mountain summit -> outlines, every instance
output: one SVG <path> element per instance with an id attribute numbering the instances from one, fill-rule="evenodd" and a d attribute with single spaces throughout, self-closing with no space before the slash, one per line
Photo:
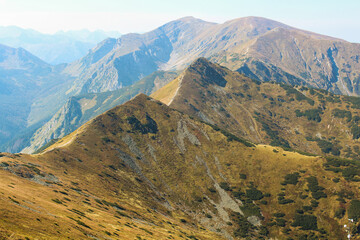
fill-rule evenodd
<path id="1" fill-rule="evenodd" d="M 220 24 L 206 22 L 192 17 L 186 17 L 168 23 L 152 31 L 142 34 L 127 34 L 117 39 L 109 39 L 101 43 L 82 59 L 68 66 L 65 72 L 77 78 L 72 89 L 76 92 L 95 92 L 113 90 L 132 84 L 141 78 L 157 70 L 182 70 L 199 57 L 206 57 L 232 70 L 238 71 L 250 77 L 263 81 L 274 81 L 308 86 L 325 89 L 339 94 L 352 95 L 359 95 L 358 86 L 358 72 L 360 68 L 356 57 L 360 54 L 360 45 L 347 42 L 343 40 L 330 37 L 294 28 L 272 20 L 258 17 L 248 17 L 236 19 Z"/>

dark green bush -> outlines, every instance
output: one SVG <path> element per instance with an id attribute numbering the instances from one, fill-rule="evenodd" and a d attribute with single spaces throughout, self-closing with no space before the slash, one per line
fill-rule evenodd
<path id="1" fill-rule="evenodd" d="M 360 217 L 360 200 L 353 200 L 350 202 L 350 206 L 348 210 L 348 218 L 350 219 L 354 219 L 355 222 L 359 221 Z"/>
<path id="2" fill-rule="evenodd" d="M 348 167 L 342 170 L 342 174 L 345 179 L 350 180 L 355 179 L 353 178 L 359 174 L 359 169 L 352 167 Z"/>
<path id="3" fill-rule="evenodd" d="M 318 207 L 319 203 L 319 202 L 315 200 L 311 200 L 310 203 L 311 201 L 311 207 L 314 208 Z"/>
<path id="4" fill-rule="evenodd" d="M 260 226 L 259 230 L 259 234 L 263 236 L 267 236 L 269 233 L 268 229 L 264 226 Z"/>
<path id="5" fill-rule="evenodd" d="M 226 182 L 222 182 L 218 185 L 220 185 L 220 187 L 226 191 L 230 191 L 231 189 L 228 183 Z"/>
<path id="6" fill-rule="evenodd" d="M 298 172 L 294 172 L 296 173 L 288 174 L 284 177 L 285 179 L 283 183 L 285 184 L 283 185 L 291 184 L 296 185 L 298 182 L 298 178 L 299 180 L 300 176 Z"/>
<path id="7" fill-rule="evenodd" d="M 246 217 L 243 216 L 239 213 L 232 213 L 231 216 L 233 220 L 233 221 L 236 225 L 236 228 L 234 232 L 234 236 L 244 238 L 249 236 L 254 228 L 254 226 L 248 221 L 247 221 Z"/>
<path id="8" fill-rule="evenodd" d="M 353 134 L 353 139 L 359 139 L 360 137 L 360 127 L 356 124 L 357 125 L 353 125 L 350 130 L 351 130 L 352 136 Z"/>
<path id="9" fill-rule="evenodd" d="M 305 212 L 310 211 L 313 209 L 311 206 L 304 206 L 302 207 Z"/>
<path id="10" fill-rule="evenodd" d="M 285 90 L 286 90 L 287 95 L 295 95 L 295 99 L 298 101 L 306 101 L 311 105 L 313 106 L 314 105 L 314 101 L 311 99 L 307 97 L 303 94 L 294 88 L 294 87 L 283 84 L 280 84 L 281 87 Z"/>
<path id="11" fill-rule="evenodd" d="M 311 121 L 321 122 L 321 118 L 320 116 L 323 112 L 322 113 L 321 109 L 309 109 L 302 112 L 299 110 L 295 110 L 295 113 L 297 117 L 303 117 L 303 116 L 307 117 L 308 120 Z"/>
<path id="12" fill-rule="evenodd" d="M 261 123 L 264 130 L 271 140 L 270 145 L 275 146 L 283 147 L 284 148 L 289 149 L 291 148 L 289 142 L 283 138 L 279 136 L 279 132 L 275 130 L 272 129 L 264 120 L 259 117 L 255 117 L 256 120 L 260 123 Z"/>
<path id="13" fill-rule="evenodd" d="M 211 187 L 207 189 L 209 190 L 209 191 L 213 193 L 216 193 L 217 192 L 215 188 Z"/>
<path id="14" fill-rule="evenodd" d="M 300 197 L 301 199 L 305 199 L 309 196 L 305 194 L 301 194 Z"/>
<path id="15" fill-rule="evenodd" d="M 252 200 L 261 200 L 264 196 L 262 192 L 254 187 L 250 187 L 252 188 L 246 190 L 246 197 L 247 197 Z"/>
<path id="16" fill-rule="evenodd" d="M 252 143 L 244 139 L 238 137 L 214 125 L 202 121 L 203 123 L 208 125 L 212 127 L 215 131 L 219 131 L 225 136 L 226 136 L 228 141 L 236 141 L 241 143 L 248 147 L 255 147 L 255 144 Z"/>
<path id="17" fill-rule="evenodd" d="M 296 213 L 300 214 L 304 214 L 304 211 L 300 209 L 298 209 L 297 208 Z"/>
<path id="18" fill-rule="evenodd" d="M 279 198 L 278 202 L 279 204 L 283 204 L 283 205 L 292 203 L 295 201 L 291 199 L 282 199 L 280 200 Z"/>
<path id="19" fill-rule="evenodd" d="M 339 118 L 347 118 L 347 122 L 350 122 L 352 119 L 352 113 L 350 111 L 338 109 L 334 109 L 332 113 L 333 116 Z"/>
<path id="20" fill-rule="evenodd" d="M 328 196 L 323 192 L 324 188 L 318 185 L 318 181 L 316 177 L 312 176 L 306 179 L 308 183 L 308 187 L 312 194 L 312 197 L 318 200 L 318 199 L 322 198 L 326 198 Z"/>
<path id="21" fill-rule="evenodd" d="M 347 102 L 352 103 L 352 108 L 359 109 L 360 109 L 360 98 L 358 97 L 348 96 L 344 96 L 343 99 Z"/>
<path id="22" fill-rule="evenodd" d="M 286 220 L 282 218 L 276 218 L 276 222 L 277 226 L 284 227 L 286 226 Z"/>
<path id="23" fill-rule="evenodd" d="M 340 178 L 336 178 L 332 179 L 333 182 L 338 183 L 340 180 Z"/>
<path id="24" fill-rule="evenodd" d="M 242 196 L 245 196 L 245 193 L 240 191 L 235 191 L 233 192 L 232 193 L 235 198 L 236 198 L 241 200 Z"/>
<path id="25" fill-rule="evenodd" d="M 346 212 L 345 208 L 341 207 L 339 208 L 335 211 L 334 217 L 339 219 L 343 218 Z"/>
<path id="26" fill-rule="evenodd" d="M 337 145 L 325 140 L 318 139 L 316 140 L 318 145 L 322 151 L 322 152 L 326 153 L 330 153 L 336 156 L 339 156 L 340 154 L 340 150 L 338 145 L 337 147 Z"/>
<path id="27" fill-rule="evenodd" d="M 277 218 L 280 218 L 285 216 L 285 214 L 280 212 L 278 213 L 274 213 L 273 216 Z"/>
<path id="28" fill-rule="evenodd" d="M 313 215 L 301 214 L 296 214 L 294 218 L 294 222 L 292 224 L 293 227 L 301 227 L 302 230 L 316 230 L 318 229 L 317 224 L 317 217 Z"/>
<path id="29" fill-rule="evenodd" d="M 91 229 L 91 227 L 87 225 L 83 222 L 79 220 L 74 220 L 78 223 L 77 224 L 85 227 Z"/>

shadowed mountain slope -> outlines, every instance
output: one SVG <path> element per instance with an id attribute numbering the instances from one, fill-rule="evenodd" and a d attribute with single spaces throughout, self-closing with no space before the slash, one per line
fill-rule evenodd
<path id="1" fill-rule="evenodd" d="M 67 82 L 60 74 L 61 70 L 61 66 L 55 67 L 51 66 L 25 50 L 21 48 L 11 48 L 0 44 L 0 124 L 0 145 L 13 137 L 13 135 L 25 128 L 28 124 L 28 116 L 32 109 L 32 102 L 41 96 L 46 96 L 49 94 L 53 94 L 56 86 L 56 91 L 60 91 Z M 37 116 L 38 119 L 41 120 L 41 116 Z"/>

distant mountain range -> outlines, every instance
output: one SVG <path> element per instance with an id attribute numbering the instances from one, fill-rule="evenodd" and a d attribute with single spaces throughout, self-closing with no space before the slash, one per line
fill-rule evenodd
<path id="1" fill-rule="evenodd" d="M 141 78 L 157 70 L 182 70 L 198 57 L 205 57 L 231 69 L 243 73 L 252 78 L 264 81 L 274 81 L 307 86 L 328 90 L 338 94 L 359 96 L 360 72 L 360 44 L 346 42 L 346 41 L 294 28 L 272 20 L 255 17 L 240 18 L 220 24 L 211 23 L 190 17 L 186 17 L 166 24 L 150 32 L 143 34 L 127 34 L 118 39 L 108 39 L 101 43 L 82 59 L 69 65 L 65 71 L 76 78 L 75 87 L 77 92 L 95 92 L 112 90 L 132 84 Z"/>
<path id="2" fill-rule="evenodd" d="M 8 45 L 8 46 L 16 48 L 21 47 L 25 49 L 40 58 L 44 61 L 54 65 L 64 63 L 70 63 L 82 57 L 88 53 L 88 51 L 101 41 L 110 37 L 119 37 L 121 34 L 117 32 L 112 32 L 98 31 L 90 32 L 89 30 L 69 31 L 65 32 L 63 31 L 52 34 L 44 34 L 31 29 L 25 29 L 14 26 L 9 26 L 7 27 L 0 27 L 0 44 Z"/>

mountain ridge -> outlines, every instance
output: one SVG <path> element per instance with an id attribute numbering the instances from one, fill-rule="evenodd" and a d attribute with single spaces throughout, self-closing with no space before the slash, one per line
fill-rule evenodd
<path id="1" fill-rule="evenodd" d="M 231 132 L 235 135 L 259 144 L 270 144 L 288 149 L 294 149 L 319 155 L 333 155 L 360 159 L 357 148 L 359 123 L 356 116 L 360 114 L 356 102 L 358 98 L 335 95 L 325 91 L 303 87 L 292 87 L 287 85 L 274 83 L 263 83 L 250 79 L 243 75 L 211 62 L 204 58 L 200 58 L 191 64 L 180 76 L 151 95 L 154 98 L 175 109 Z"/>
<path id="2" fill-rule="evenodd" d="M 248 143 L 223 130 L 202 122 L 169 107 L 143 94 L 139 94 L 127 103 L 116 107 L 88 122 L 79 129 L 50 146 L 42 153 L 34 155 L 18 154 L 2 154 L 0 160 L 0 187 L 2 194 L 0 212 L 9 217 L 2 218 L 2 236 L 7 237 L 12 234 L 19 238 L 44 236 L 49 239 L 61 236 L 76 238 L 108 237 L 130 239 L 141 237 L 156 239 L 167 237 L 178 239 L 208 239 L 277 238 L 284 239 L 290 236 L 316 236 L 320 238 L 342 238 L 347 235 L 342 226 L 353 213 L 350 209 L 359 195 L 358 182 L 347 179 L 341 173 L 343 166 L 339 167 L 340 172 L 331 171 L 326 164 L 335 164 L 329 160 L 320 157 L 306 156 L 276 147 Z M 335 219 L 333 214 L 342 206 L 346 215 Z M 344 186 L 351 195 L 341 195 L 343 200 L 336 201 Z M 30 203 L 27 199 L 30 191 L 33 197 Z M 313 224 L 308 228 L 307 221 Z"/>

